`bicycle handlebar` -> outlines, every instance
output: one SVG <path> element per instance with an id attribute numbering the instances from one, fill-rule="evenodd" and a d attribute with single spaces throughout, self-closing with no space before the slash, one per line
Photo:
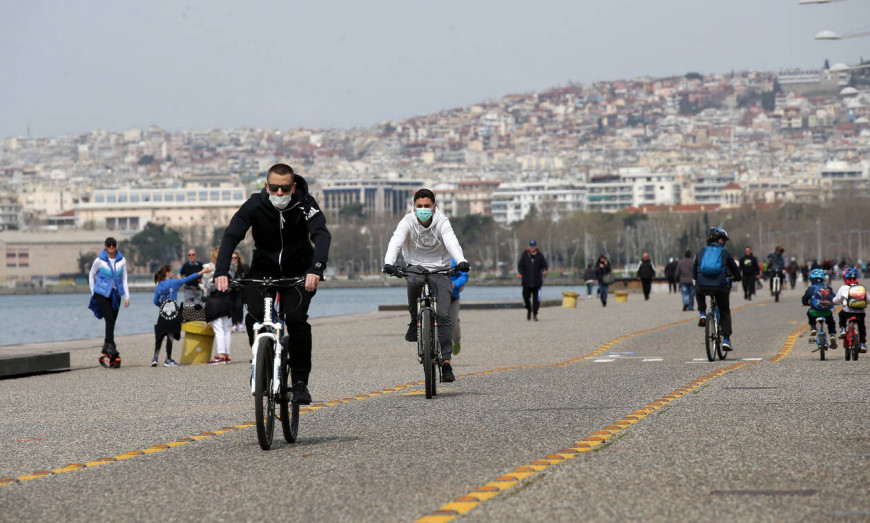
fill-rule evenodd
<path id="1" fill-rule="evenodd" d="M 446 274 L 449 276 L 454 276 L 457 272 L 456 267 L 450 267 L 438 269 L 431 269 L 422 268 L 420 270 L 412 269 L 409 267 L 400 268 L 396 267 L 396 274 L 390 275 L 399 278 L 403 278 L 409 275 L 414 275 L 425 276 L 435 274 Z"/>
<path id="2" fill-rule="evenodd" d="M 230 288 L 261 287 L 259 288 L 292 287 L 305 287 L 305 277 L 286 277 L 276 278 L 266 277 L 264 278 L 243 278 L 231 280 L 229 284 Z"/>

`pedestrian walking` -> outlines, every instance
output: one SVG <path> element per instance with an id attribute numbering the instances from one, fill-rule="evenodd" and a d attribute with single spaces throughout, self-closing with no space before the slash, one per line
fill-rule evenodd
<path id="1" fill-rule="evenodd" d="M 611 263 L 605 254 L 601 254 L 596 263 L 596 278 L 599 284 L 599 296 L 603 307 L 606 307 L 607 303 L 608 286 L 613 283 L 614 279 Z"/>
<path id="2" fill-rule="evenodd" d="M 104 243 L 104 249 L 93 262 L 89 275 L 89 284 L 91 295 L 89 306 L 96 318 L 105 320 L 105 331 L 102 355 L 98 360 L 103 367 L 119 368 L 121 364 L 121 359 L 114 340 L 114 328 L 120 308 L 121 298 L 124 298 L 124 308 L 129 307 L 130 301 L 130 295 L 127 277 L 126 260 L 117 248 L 117 242 L 115 238 L 109 236 Z"/>
<path id="3" fill-rule="evenodd" d="M 675 273 L 675 277 L 680 285 L 683 306 L 682 311 L 693 311 L 695 300 L 695 290 L 693 274 L 694 261 L 692 257 L 692 251 L 687 249 L 684 253 L 684 257 L 678 262 L 677 269 Z"/>
<path id="4" fill-rule="evenodd" d="M 655 277 L 655 270 L 647 252 L 642 254 L 642 258 L 637 269 L 637 277 L 641 283 L 645 301 L 649 299 L 651 288 L 652 279 Z"/>
<path id="5" fill-rule="evenodd" d="M 757 283 L 761 277 L 761 269 L 758 260 L 753 254 L 750 246 L 745 247 L 744 255 L 740 258 L 739 263 L 743 276 L 742 282 L 742 287 L 744 291 L 744 299 L 751 302 L 752 296 L 756 293 Z"/>
<path id="6" fill-rule="evenodd" d="M 547 274 L 548 265 L 542 253 L 538 250 L 536 241 L 532 239 L 529 243 L 529 248 L 524 251 L 520 257 L 517 266 L 518 276 L 522 282 L 522 294 L 525 307 L 527 311 L 527 320 L 531 320 L 538 321 L 538 313 L 540 305 L 541 293 L 541 289 L 543 282 L 543 276 Z"/>
<path id="7" fill-rule="evenodd" d="M 237 289 L 230 289 L 229 293 L 231 308 L 231 317 L 232 325 L 231 330 L 234 332 L 245 332 L 244 321 L 244 304 L 241 291 Z M 248 265 L 244 263 L 241 254 L 234 250 L 230 267 L 230 271 L 236 279 L 242 278 L 246 276 L 250 269 Z"/>
<path id="8" fill-rule="evenodd" d="M 593 287 L 595 282 L 596 276 L 595 269 L 592 263 L 588 263 L 586 268 L 584 272 L 583 277 L 585 281 L 587 289 L 587 296 L 590 300 L 592 297 Z"/>
<path id="9" fill-rule="evenodd" d="M 668 259 L 669 261 L 664 270 L 665 276 L 668 282 L 669 288 L 669 293 L 673 293 L 678 292 L 678 282 L 675 276 L 678 260 L 672 257 Z"/>
<path id="10" fill-rule="evenodd" d="M 205 307 L 206 320 L 211 326 L 214 332 L 215 352 L 215 357 L 208 362 L 212 365 L 230 363 L 231 335 L 231 306 L 228 291 L 221 291 L 217 290 L 211 274 L 215 269 L 220 248 L 216 247 L 210 252 L 210 262 L 204 266 L 208 271 L 203 277 L 203 282 L 207 292 Z M 230 269 L 227 274 L 230 280 L 235 279 L 235 273 Z"/>

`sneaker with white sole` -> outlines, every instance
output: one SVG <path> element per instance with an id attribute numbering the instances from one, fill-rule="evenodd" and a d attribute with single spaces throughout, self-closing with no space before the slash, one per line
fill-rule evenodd
<path id="1" fill-rule="evenodd" d="M 706 314 L 704 313 L 700 313 L 698 322 L 698 326 L 701 327 L 705 327 L 706 325 Z"/>
<path id="2" fill-rule="evenodd" d="M 154 357 L 151 362 L 151 367 L 157 367 L 158 365 L 158 358 L 156 357 Z"/>
<path id="3" fill-rule="evenodd" d="M 168 367 L 172 367 L 180 365 L 175 361 L 172 359 L 166 359 L 163 364 L 163 366 Z"/>
<path id="4" fill-rule="evenodd" d="M 722 342 L 722 347 L 723 351 L 731 351 L 732 349 L 732 344 L 728 338 L 724 338 Z"/>

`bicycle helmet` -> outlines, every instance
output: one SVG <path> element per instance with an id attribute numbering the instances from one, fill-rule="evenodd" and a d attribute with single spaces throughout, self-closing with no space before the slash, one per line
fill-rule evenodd
<path id="1" fill-rule="evenodd" d="M 820 269 L 813 269 L 810 274 L 810 279 L 815 282 L 816 280 L 824 282 L 826 275 L 824 271 Z"/>
<path id="2" fill-rule="evenodd" d="M 852 267 L 847 267 L 843 272 L 843 277 L 847 282 L 850 280 L 856 281 L 857 279 L 857 273 L 856 269 Z"/>
<path id="3" fill-rule="evenodd" d="M 708 242 L 714 242 L 719 240 L 720 238 L 727 242 L 729 239 L 727 232 L 723 228 L 717 227 L 711 227 L 708 237 Z"/>

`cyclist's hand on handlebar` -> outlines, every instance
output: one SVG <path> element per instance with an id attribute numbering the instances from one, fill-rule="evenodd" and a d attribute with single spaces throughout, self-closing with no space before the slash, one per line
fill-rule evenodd
<path id="1" fill-rule="evenodd" d="M 219 276 L 214 279 L 215 288 L 219 291 L 226 291 L 229 287 L 229 280 L 227 276 L 223 275 L 224 276 Z"/>
<path id="2" fill-rule="evenodd" d="M 305 287 L 306 291 L 311 292 L 316 290 L 321 279 L 319 275 L 310 273 L 305 276 Z"/>
<path id="3" fill-rule="evenodd" d="M 396 275 L 398 271 L 398 268 L 394 265 L 389 264 L 385 264 L 383 268 L 383 273 L 390 275 Z"/>
<path id="4" fill-rule="evenodd" d="M 470 266 L 468 262 L 466 261 L 462 261 L 464 262 L 459 262 L 456 266 L 456 270 L 460 272 L 469 272 L 470 270 Z"/>

